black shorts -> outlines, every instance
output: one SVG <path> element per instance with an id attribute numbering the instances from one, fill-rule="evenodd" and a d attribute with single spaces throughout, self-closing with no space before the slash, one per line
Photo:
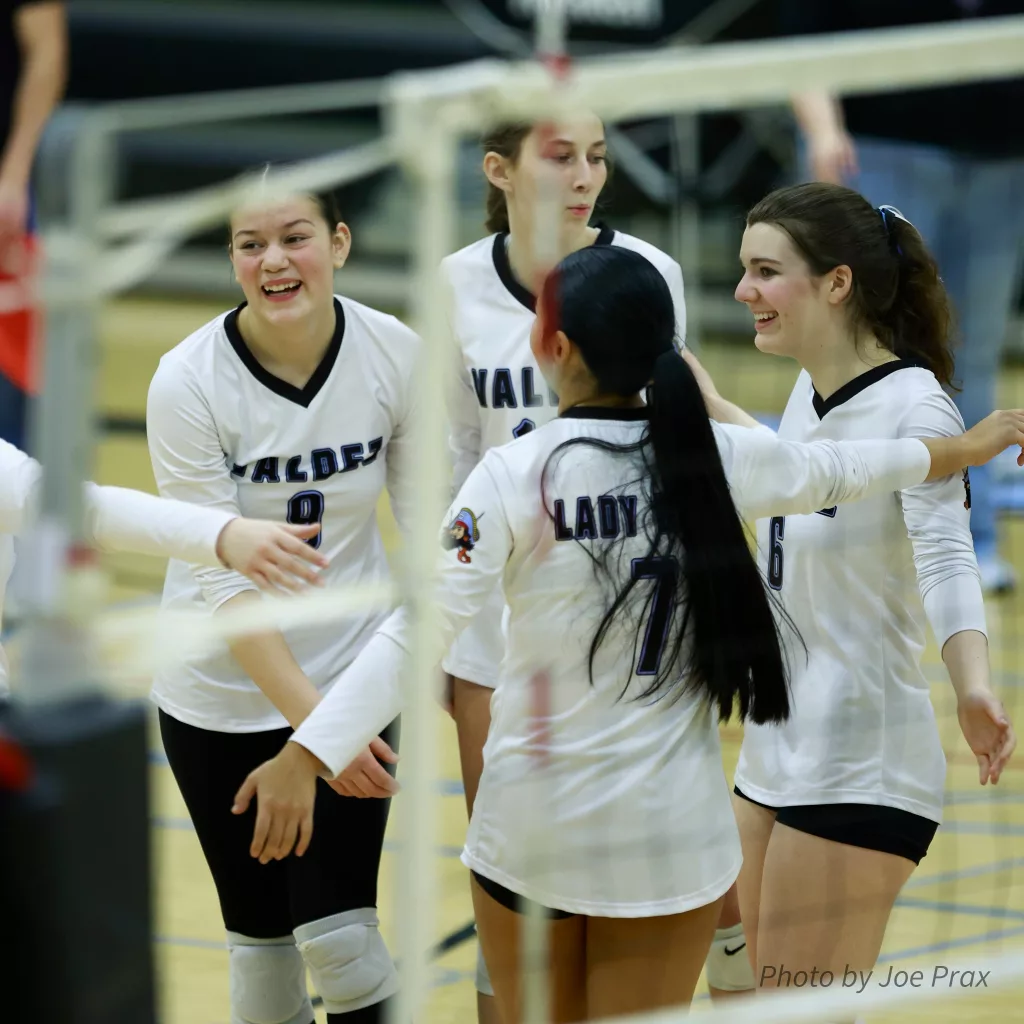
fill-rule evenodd
<path id="1" fill-rule="evenodd" d="M 516 913 L 526 914 L 526 907 L 531 903 L 520 895 L 492 880 L 471 870 L 472 876 L 483 891 L 500 905 Z M 543 908 L 545 918 L 552 920 L 561 920 L 579 916 L 574 913 L 548 908 Z"/>
<path id="2" fill-rule="evenodd" d="M 918 863 L 923 859 L 938 828 L 937 822 L 904 810 L 887 806 L 851 803 L 773 807 L 748 798 L 738 787 L 734 787 L 735 794 L 743 799 L 774 812 L 778 823 L 802 832 L 839 843 L 896 855 Z"/>
<path id="3" fill-rule="evenodd" d="M 318 779 L 312 841 L 303 857 L 292 856 L 263 865 L 249 855 L 257 809 L 255 799 L 243 816 L 230 811 L 238 788 L 253 769 L 276 755 L 292 735 L 291 728 L 247 734 L 206 731 L 183 723 L 160 711 L 159 720 L 164 749 L 191 818 L 215 884 L 226 929 L 252 938 L 267 939 L 288 936 L 299 926 L 351 910 L 376 907 L 378 873 L 390 800 L 342 797 Z M 398 720 L 381 735 L 397 752 Z"/>

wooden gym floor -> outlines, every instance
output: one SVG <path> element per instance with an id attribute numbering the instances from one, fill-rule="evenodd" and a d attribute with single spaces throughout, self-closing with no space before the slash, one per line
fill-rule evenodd
<path id="1" fill-rule="evenodd" d="M 939 965 L 955 969 L 964 959 L 1002 952 L 1016 942 L 1024 953 L 1024 748 L 996 790 L 978 787 L 974 762 L 958 730 L 952 693 L 934 649 L 928 651 L 927 662 L 949 762 L 946 822 L 928 856 L 913 877 L 890 924 L 883 952 L 883 973 L 890 963 L 924 971 L 923 991 L 931 988 L 932 971 Z M 229 1019 L 226 951 L 215 895 L 191 825 L 154 733 L 153 754 L 156 944 L 165 1024 L 226 1024 Z M 132 298 L 111 303 L 103 316 L 98 398 L 104 416 L 143 419 L 147 385 L 161 354 L 221 310 L 204 302 L 171 302 Z M 467 876 L 459 861 L 465 818 L 454 731 L 448 719 L 438 710 L 437 724 L 444 782 L 440 789 L 437 864 L 439 901 L 438 940 L 471 921 Z M 702 355 L 723 392 L 749 409 L 780 413 L 796 371 L 793 364 L 734 346 L 707 346 Z M 1024 730 L 1024 702 L 1020 682 L 1024 659 L 1024 587 L 1018 595 L 989 603 L 994 673 L 1003 699 L 1020 732 Z M 433 1024 L 466 1024 L 476 1018 L 472 979 L 477 946 L 470 939 L 437 960 L 434 993 L 429 1013 L 422 1019 Z M 871 1021 L 952 1021 L 1001 1022 L 1018 1017 L 1024 983 L 992 993 L 970 992 L 961 1002 L 930 1002 L 921 1009 L 870 1017 Z M 128 432 L 107 434 L 99 446 L 93 478 L 99 482 L 155 490 L 144 435 Z M 136 557 L 110 557 L 110 604 L 152 600 L 161 585 L 163 566 L 158 560 Z M 1003 519 L 1003 549 L 1024 579 L 1024 531 L 1021 520 Z M 381 884 L 381 912 L 385 935 L 394 940 L 390 920 L 394 852 L 385 852 Z M 1024 404 L 1024 373 L 1006 371 L 999 396 L 1002 404 Z M 732 771 L 742 735 L 736 726 L 722 730 L 728 771 Z M 393 525 L 383 508 L 392 540 Z"/>

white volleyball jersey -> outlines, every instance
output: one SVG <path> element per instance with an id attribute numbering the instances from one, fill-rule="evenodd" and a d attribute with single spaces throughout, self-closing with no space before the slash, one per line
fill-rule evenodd
<path id="1" fill-rule="evenodd" d="M 508 645 L 484 754 L 484 769 L 462 860 L 473 870 L 547 906 L 591 915 L 636 917 L 679 913 L 715 900 L 730 887 L 740 868 L 740 848 L 720 753 L 716 717 L 704 701 L 689 695 L 656 702 L 635 699 L 648 682 L 665 640 L 637 620 L 652 595 L 651 620 L 660 610 L 644 524 L 649 511 L 636 460 L 581 445 L 550 461 L 541 498 L 541 480 L 552 453 L 563 441 L 584 436 L 620 444 L 637 442 L 645 428 L 645 410 L 576 409 L 511 444 L 491 450 L 469 477 L 443 523 L 436 601 L 440 620 L 429 656 L 436 663 L 500 581 L 509 608 Z M 714 426 L 724 466 L 738 505 L 747 516 L 813 508 L 921 481 L 931 466 L 926 447 L 916 440 L 854 446 L 789 444 L 768 431 Z M 293 736 L 337 773 L 400 708 L 399 682 L 410 635 L 405 611 L 399 609 Z M 591 556 L 610 549 L 612 573 L 637 578 L 636 607 L 612 625 L 589 675 L 588 649 L 611 592 L 598 581 Z M 541 673 L 551 682 L 540 704 L 534 682 Z M 543 728 L 530 719 L 541 708 Z"/>
<path id="2" fill-rule="evenodd" d="M 445 258 L 441 267 L 449 292 L 451 331 L 454 340 L 448 398 L 454 469 L 453 495 L 485 452 L 510 441 L 556 418 L 558 399 L 546 385 L 530 347 L 529 337 L 535 318 L 535 297 L 513 275 L 507 252 L 508 233 L 500 233 L 482 239 Z M 685 344 L 686 316 L 682 273 L 678 263 L 665 253 L 639 238 L 598 225 L 600 233 L 595 244 L 621 246 L 642 254 L 665 278 L 675 303 L 677 340 L 680 348 Z"/>
<path id="3" fill-rule="evenodd" d="M 179 502 L 165 500 L 133 490 L 87 483 L 85 487 L 84 538 L 102 551 L 128 551 L 165 557 L 185 557 L 210 565 L 219 565 L 216 548 L 221 531 L 235 516 L 215 509 L 202 509 Z M 0 622 L 7 587 L 14 565 L 13 536 L 26 532 L 37 512 L 42 474 L 41 465 L 16 447 L 0 439 Z M 6 695 L 9 668 L 6 656 L 0 646 L 0 696 Z"/>
<path id="4" fill-rule="evenodd" d="M 784 725 L 747 726 L 734 782 L 746 796 L 770 806 L 855 802 L 891 806 L 941 822 L 945 762 L 926 681 L 920 666 L 927 616 L 940 648 L 955 632 L 986 629 L 980 582 L 969 525 L 967 474 L 877 496 L 845 507 L 825 507 L 813 514 L 759 521 L 758 542 L 765 573 L 799 632 L 807 652 L 789 636 L 794 714 Z M 930 371 L 896 360 L 864 373 L 823 402 L 805 371 L 799 376 L 781 422 L 778 436 L 790 440 L 952 436 L 964 432 L 960 414 Z"/>
<path id="5" fill-rule="evenodd" d="M 218 316 L 163 357 L 149 391 L 147 424 L 153 469 L 161 494 L 256 518 L 295 523 L 322 522 L 317 544 L 331 564 L 320 575 L 326 585 L 372 583 L 388 577 L 388 567 L 377 521 L 377 503 L 386 485 L 400 528 L 412 514 L 411 470 L 420 350 L 419 338 L 398 320 L 346 298 L 335 297 L 336 332 L 319 366 L 302 389 L 268 373 L 248 350 L 237 328 L 238 310 Z M 153 699 L 166 713 L 188 724 L 215 731 L 248 732 L 284 728 L 288 723 L 225 648 L 222 653 L 161 672 L 154 679 Z M 372 610 L 324 626 L 284 631 L 291 653 L 313 684 L 323 690 L 352 659 L 383 617 Z M 174 561 L 169 566 L 162 599 L 165 608 L 213 610 L 255 584 L 238 574 Z"/>

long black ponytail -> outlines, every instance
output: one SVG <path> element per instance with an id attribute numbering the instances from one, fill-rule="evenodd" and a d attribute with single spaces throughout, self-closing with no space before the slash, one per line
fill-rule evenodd
<path id="1" fill-rule="evenodd" d="M 640 651 L 657 590 L 660 609 L 669 608 L 664 652 L 640 698 L 677 698 L 687 691 L 703 694 L 726 720 L 738 705 L 739 717 L 760 723 L 785 721 L 789 713 L 788 685 L 777 624 L 741 520 L 731 496 L 713 429 L 697 381 L 674 346 L 674 306 L 667 284 L 650 262 L 638 254 L 617 246 L 593 246 L 569 255 L 548 278 L 540 298 L 546 317 L 556 315 L 558 327 L 575 344 L 603 394 L 631 397 L 648 385 L 649 424 L 637 444 L 619 445 L 593 438 L 574 438 L 557 447 L 548 462 L 579 444 L 638 459 L 637 472 L 647 498 L 644 531 L 649 543 L 646 559 L 657 586 L 649 586 L 638 621 L 634 647 Z M 590 671 L 612 624 L 627 612 L 645 575 L 615 573 L 614 594 L 593 637 L 590 650 Z M 590 553 L 600 568 L 609 574 L 610 552 Z"/>

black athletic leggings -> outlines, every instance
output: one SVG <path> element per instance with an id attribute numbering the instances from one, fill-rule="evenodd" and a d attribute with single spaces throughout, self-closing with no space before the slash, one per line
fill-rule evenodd
<path id="1" fill-rule="evenodd" d="M 256 800 L 244 815 L 234 815 L 231 810 L 237 790 L 251 771 L 277 754 L 293 733 L 290 728 L 249 734 L 214 732 L 186 725 L 160 711 L 159 720 L 164 749 L 213 876 L 226 929 L 258 940 L 289 936 L 296 927 L 344 912 L 377 905 L 377 878 L 390 802 L 384 799 L 342 797 L 318 779 L 313 838 L 305 855 L 262 865 L 249 854 L 256 817 Z M 399 724 L 397 719 L 381 735 L 397 751 Z"/>

